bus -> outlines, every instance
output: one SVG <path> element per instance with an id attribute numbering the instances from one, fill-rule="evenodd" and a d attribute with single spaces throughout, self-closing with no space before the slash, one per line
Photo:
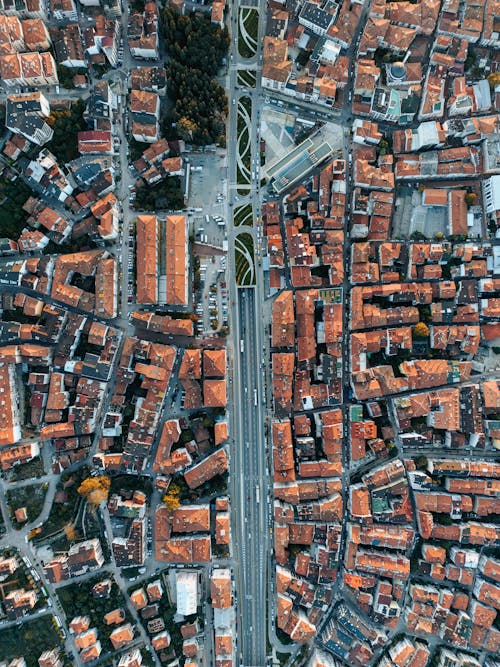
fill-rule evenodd
<path id="1" fill-rule="evenodd" d="M 257 394 L 257 390 L 255 388 L 254 391 L 254 406 L 257 406 L 258 404 Z"/>
<path id="2" fill-rule="evenodd" d="M 260 503 L 260 488 L 258 484 L 256 486 L 256 502 L 259 503 Z"/>
<path id="3" fill-rule="evenodd" d="M 244 343 L 243 339 L 240 339 L 240 351 L 243 355 L 244 349 Z"/>

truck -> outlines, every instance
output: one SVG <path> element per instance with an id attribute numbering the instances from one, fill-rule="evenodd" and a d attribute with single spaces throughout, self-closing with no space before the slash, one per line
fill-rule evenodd
<path id="1" fill-rule="evenodd" d="M 254 389 L 254 406 L 256 406 L 258 405 L 257 390 L 258 389 Z"/>
<path id="2" fill-rule="evenodd" d="M 240 339 L 240 352 L 243 353 L 244 351 L 244 343 L 243 339 Z"/>

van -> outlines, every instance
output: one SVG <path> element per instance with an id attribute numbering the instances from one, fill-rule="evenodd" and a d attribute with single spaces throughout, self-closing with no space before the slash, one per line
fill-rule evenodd
<path id="1" fill-rule="evenodd" d="M 207 224 L 210 222 L 210 217 L 209 215 L 205 215 L 205 220 Z"/>

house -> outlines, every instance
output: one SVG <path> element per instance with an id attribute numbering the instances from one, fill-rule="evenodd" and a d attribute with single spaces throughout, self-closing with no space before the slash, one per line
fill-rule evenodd
<path id="1" fill-rule="evenodd" d="M 20 427 L 17 403 L 18 401 L 18 396 L 14 372 L 14 365 L 3 363 L 0 357 L 0 388 L 4 397 L 0 405 L 0 446 L 15 444 L 20 438 Z"/>
<path id="2" fill-rule="evenodd" d="M 142 656 L 141 652 L 139 648 L 136 648 L 131 651 L 122 655 L 119 660 L 118 667 L 139 667 L 143 664 L 142 660 Z"/>
<path id="3" fill-rule="evenodd" d="M 212 607 L 215 609 L 228 609 L 232 604 L 231 579 L 231 572 L 229 569 L 213 568 L 210 580 L 210 595 L 212 602 Z"/>
<path id="4" fill-rule="evenodd" d="M 115 650 L 121 648 L 129 643 L 133 640 L 134 636 L 134 632 L 131 623 L 126 624 L 118 627 L 112 631 L 109 638 Z"/>
<path id="5" fill-rule="evenodd" d="M 86 131 L 78 132 L 78 151 L 82 154 L 91 154 L 95 153 L 100 154 L 111 154 L 113 151 L 112 147 L 111 132 L 109 131 L 90 130 Z"/>
<path id="6" fill-rule="evenodd" d="M 133 89 L 130 94 L 130 109 L 132 124 L 132 133 L 136 141 L 151 143 L 157 142 L 159 138 L 159 126 L 158 124 L 160 105 L 158 93 L 136 90 Z"/>
<path id="7" fill-rule="evenodd" d="M 317 3 L 306 0 L 302 6 L 299 16 L 299 23 L 316 35 L 321 36 L 325 35 L 335 18 L 339 6 L 329 0 L 322 4 Z"/>
<path id="8" fill-rule="evenodd" d="M 139 59 L 157 60 L 159 56 L 158 45 L 159 47 L 158 32 L 158 8 L 155 2 L 146 2 L 144 6 L 144 13 L 132 12 L 129 16 L 129 20 L 127 28 L 127 36 L 129 48 L 133 57 Z"/>
<path id="9" fill-rule="evenodd" d="M 0 78 L 7 87 L 22 86 L 30 86 L 35 87 L 57 85 L 58 81 L 57 70 L 55 60 L 50 52 L 41 52 L 23 53 L 19 54 L 15 52 L 7 55 L 0 55 Z"/>
<path id="10" fill-rule="evenodd" d="M 74 0 L 49 0 L 48 4 L 53 18 L 59 21 L 67 20 L 72 21 L 77 21 L 78 17 Z"/>
<path id="11" fill-rule="evenodd" d="M 9 620 L 16 620 L 28 614 L 35 606 L 39 598 L 35 590 L 26 590 L 23 588 L 13 590 L 6 594 L 3 600 L 3 606 Z"/>
<path id="12" fill-rule="evenodd" d="M 51 45 L 51 41 L 49 32 L 42 19 L 38 18 L 32 18 L 22 20 L 22 29 L 25 47 L 29 51 L 45 51 L 49 49 Z M 7 17 L 11 19 L 16 17 Z"/>
<path id="13" fill-rule="evenodd" d="M 266 36 L 264 36 L 263 48 L 262 87 L 283 92 L 290 77 L 292 69 L 292 63 L 288 58 L 288 48 L 287 41 L 282 39 Z"/>
<path id="14" fill-rule="evenodd" d="M 118 46 L 120 30 L 120 23 L 115 19 L 108 19 L 100 13 L 95 17 L 95 25 L 85 29 L 83 36 L 85 50 L 91 61 L 98 62 L 104 58 L 108 61 L 111 66 L 115 67 L 118 62 Z"/>
<path id="15" fill-rule="evenodd" d="M 130 70 L 130 80 L 131 88 L 140 91 L 148 91 L 155 92 L 159 94 L 164 94 L 166 90 L 166 73 L 165 68 L 154 66 L 142 66 Z"/>
<path id="16" fill-rule="evenodd" d="M 68 551 L 68 568 L 71 576 L 77 576 L 91 570 L 98 569 L 104 564 L 104 558 L 99 540 L 96 538 L 76 543 L 71 545 Z"/>
<path id="17" fill-rule="evenodd" d="M 50 114 L 50 105 L 47 99 L 41 92 L 25 93 L 8 95 L 6 109 L 6 127 L 13 132 L 21 134 L 30 141 L 40 146 L 50 141 L 53 135 L 53 129 L 44 121 Z"/>
<path id="18" fill-rule="evenodd" d="M 221 29 L 224 25 L 224 17 L 225 1 L 221 2 L 217 1 L 212 3 L 211 14 L 211 22 L 217 24 Z"/>
<path id="19" fill-rule="evenodd" d="M 139 215 L 137 218 L 136 229 L 137 249 L 136 253 L 137 257 L 137 265 L 143 268 L 137 272 L 137 302 L 141 304 L 158 304 L 158 279 L 157 275 L 158 253 L 157 239 L 158 231 L 158 222 L 156 216 L 152 215 Z"/>
<path id="20" fill-rule="evenodd" d="M 144 562 L 146 554 L 146 522 L 144 517 L 134 519 L 131 523 L 127 537 L 115 537 L 112 541 L 112 548 L 116 563 L 119 567 L 130 566 L 141 566 Z"/>

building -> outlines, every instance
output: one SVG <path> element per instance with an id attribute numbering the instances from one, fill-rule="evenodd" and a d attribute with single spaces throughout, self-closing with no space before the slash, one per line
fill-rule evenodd
<path id="1" fill-rule="evenodd" d="M 15 620 L 24 616 L 30 612 L 35 606 L 38 600 L 38 594 L 33 590 L 29 590 L 27 591 L 23 588 L 20 589 L 12 590 L 4 597 L 3 604 L 5 612 L 9 620 Z"/>
<path id="2" fill-rule="evenodd" d="M 496 224 L 497 228 L 500 227 L 500 175 L 494 175 L 482 181 L 483 187 L 483 191 L 484 205 L 486 213 L 492 223 Z"/>
<path id="3" fill-rule="evenodd" d="M 55 85 L 58 84 L 58 80 L 56 64 L 51 53 L 47 52 L 17 53 L 16 52 L 6 55 L 0 55 L 0 78 L 6 87 L 23 86 L 30 86 L 35 87 Z"/>
<path id="4" fill-rule="evenodd" d="M 13 132 L 21 134 L 27 139 L 40 146 L 50 141 L 53 135 L 53 129 L 44 121 L 50 114 L 50 105 L 47 99 L 40 91 L 30 93 L 12 94 L 7 97 L 6 116 L 6 126 Z"/>
<path id="5" fill-rule="evenodd" d="M 296 182 L 305 178 L 313 169 L 317 167 L 325 160 L 332 155 L 333 151 L 332 147 L 318 135 L 313 136 L 315 137 L 310 137 L 294 148 L 288 153 L 271 164 L 267 169 L 267 175 L 271 182 L 275 193 L 280 194 L 292 187 Z"/>
<path id="6" fill-rule="evenodd" d="M 176 574 L 176 595 L 177 613 L 184 616 L 189 616 L 196 613 L 198 601 L 198 580 L 199 576 L 197 572 L 191 571 L 181 571 Z"/>
<path id="7" fill-rule="evenodd" d="M 155 215 L 139 215 L 137 219 L 137 302 L 145 304 L 163 304 L 179 306 L 184 306 L 188 304 L 188 243 L 186 220 L 184 215 L 167 215 L 165 221 L 158 220 Z M 159 255 L 163 254 L 165 261 Z"/>
<path id="8" fill-rule="evenodd" d="M 338 6 L 328 1 L 322 6 L 314 2 L 306 1 L 302 6 L 299 16 L 299 23 L 307 29 L 319 36 L 325 35 L 328 29 L 335 19 Z"/>
<path id="9" fill-rule="evenodd" d="M 101 567 L 104 562 L 104 558 L 99 540 L 96 538 L 88 540 L 71 545 L 68 554 L 68 566 L 71 576 L 76 576 Z"/>
<path id="10" fill-rule="evenodd" d="M 145 518 L 137 518 L 132 521 L 127 537 L 117 537 L 113 539 L 112 544 L 113 552 L 117 566 L 122 567 L 137 565 L 143 565 L 146 554 L 146 523 Z"/>

